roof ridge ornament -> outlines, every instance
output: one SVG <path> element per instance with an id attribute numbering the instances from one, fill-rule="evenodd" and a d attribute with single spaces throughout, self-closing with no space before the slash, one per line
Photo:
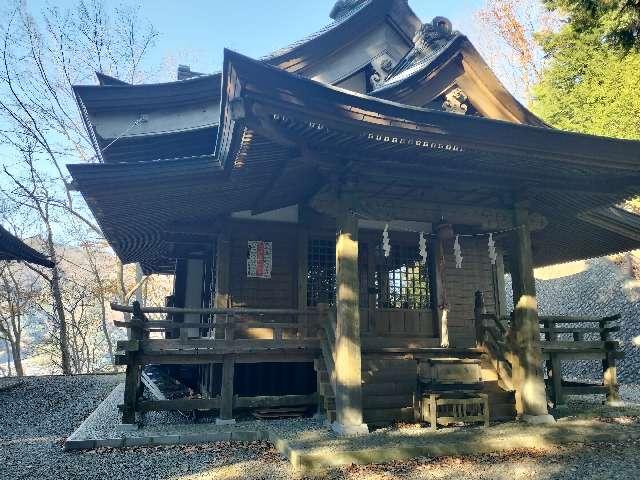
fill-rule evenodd
<path id="1" fill-rule="evenodd" d="M 429 23 L 423 24 L 418 30 L 414 36 L 413 41 L 415 45 L 416 53 L 427 56 L 439 50 L 450 40 L 453 35 L 452 24 L 450 20 L 444 17 L 437 16 Z"/>
<path id="2" fill-rule="evenodd" d="M 437 16 L 429 23 L 422 24 L 415 33 L 413 39 L 414 46 L 394 68 L 387 78 L 392 78 L 411 68 L 425 60 L 433 56 L 443 49 L 458 33 L 453 31 L 451 21 L 444 17 Z"/>
<path id="3" fill-rule="evenodd" d="M 359 7 L 363 4 L 368 2 L 370 0 L 338 0 L 335 4 L 331 11 L 329 15 L 331 19 L 336 20 L 345 15 L 349 13 Z"/>

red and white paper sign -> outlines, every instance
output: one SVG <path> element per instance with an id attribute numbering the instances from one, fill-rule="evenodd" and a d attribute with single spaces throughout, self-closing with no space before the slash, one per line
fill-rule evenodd
<path id="1" fill-rule="evenodd" d="M 267 279 L 271 278 L 272 266 L 272 242 L 258 241 L 249 241 L 248 244 L 247 271 L 247 276 L 251 278 L 263 278 Z"/>

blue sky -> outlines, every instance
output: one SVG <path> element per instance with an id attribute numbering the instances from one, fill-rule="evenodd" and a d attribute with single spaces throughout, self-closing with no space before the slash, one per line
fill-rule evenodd
<path id="1" fill-rule="evenodd" d="M 210 72 L 221 68 L 223 48 L 229 48 L 252 57 L 259 57 L 304 37 L 330 22 L 328 15 L 336 0 L 140 0 L 141 14 L 150 20 L 161 35 L 149 61 L 151 66 L 167 62 L 170 69 L 179 63 L 190 65 L 194 71 Z M 431 0 L 410 0 L 410 5 L 424 22 L 438 15 L 446 16 L 453 22 L 454 28 L 466 33 L 473 22 L 473 13 L 482 4 L 482 0 L 451 0 L 443 2 Z M 31 7 L 36 10 L 48 3 L 64 7 L 74 5 L 76 0 L 30 0 Z M 116 6 L 127 1 L 107 0 L 107 5 Z"/>

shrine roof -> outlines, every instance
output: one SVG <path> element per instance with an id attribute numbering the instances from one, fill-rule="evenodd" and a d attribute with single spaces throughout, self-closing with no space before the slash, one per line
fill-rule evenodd
<path id="1" fill-rule="evenodd" d="M 51 268 L 55 265 L 44 255 L 28 245 L 18 238 L 13 235 L 1 226 L 0 227 L 0 260 L 7 261 L 15 260 L 19 261 L 23 261 L 43 266 L 49 268 Z"/>
<path id="2" fill-rule="evenodd" d="M 207 225 L 236 211 L 266 211 L 306 202 L 338 172 L 356 180 L 365 190 L 391 192 L 397 189 L 400 198 L 415 194 L 416 198 L 426 202 L 436 189 L 443 190 L 449 201 L 467 197 L 471 203 L 496 209 L 506 195 L 526 191 L 532 210 L 548 218 L 548 227 L 534 234 L 534 256 L 537 266 L 636 248 L 640 237 L 638 218 L 608 207 L 640 192 L 640 143 L 565 132 L 558 130 L 461 115 L 410 106 L 322 84 L 226 50 L 222 79 L 220 116 L 214 155 L 209 158 L 198 157 L 150 162 L 70 165 L 70 172 L 112 246 L 124 262 L 141 262 L 147 271 L 163 271 L 169 267 L 175 235 L 184 234 L 176 225 L 181 219 Z"/>
<path id="3" fill-rule="evenodd" d="M 407 0 L 346 0 L 337 2 L 330 15 L 333 21 L 317 31 L 287 46 L 273 52 L 260 59 L 265 62 L 292 71 L 297 71 L 307 65 L 313 58 L 326 56 L 329 52 L 337 50 L 354 41 L 356 36 L 365 34 L 378 23 L 389 20 L 395 25 L 401 34 L 410 40 L 419 24 L 419 20 L 409 6 Z"/>

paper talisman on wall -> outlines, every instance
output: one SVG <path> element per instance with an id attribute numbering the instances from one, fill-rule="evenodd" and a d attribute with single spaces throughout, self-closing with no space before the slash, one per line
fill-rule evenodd
<path id="1" fill-rule="evenodd" d="M 248 241 L 247 272 L 247 277 L 252 278 L 262 278 L 267 279 L 271 278 L 272 266 L 272 242 L 258 241 Z"/>

